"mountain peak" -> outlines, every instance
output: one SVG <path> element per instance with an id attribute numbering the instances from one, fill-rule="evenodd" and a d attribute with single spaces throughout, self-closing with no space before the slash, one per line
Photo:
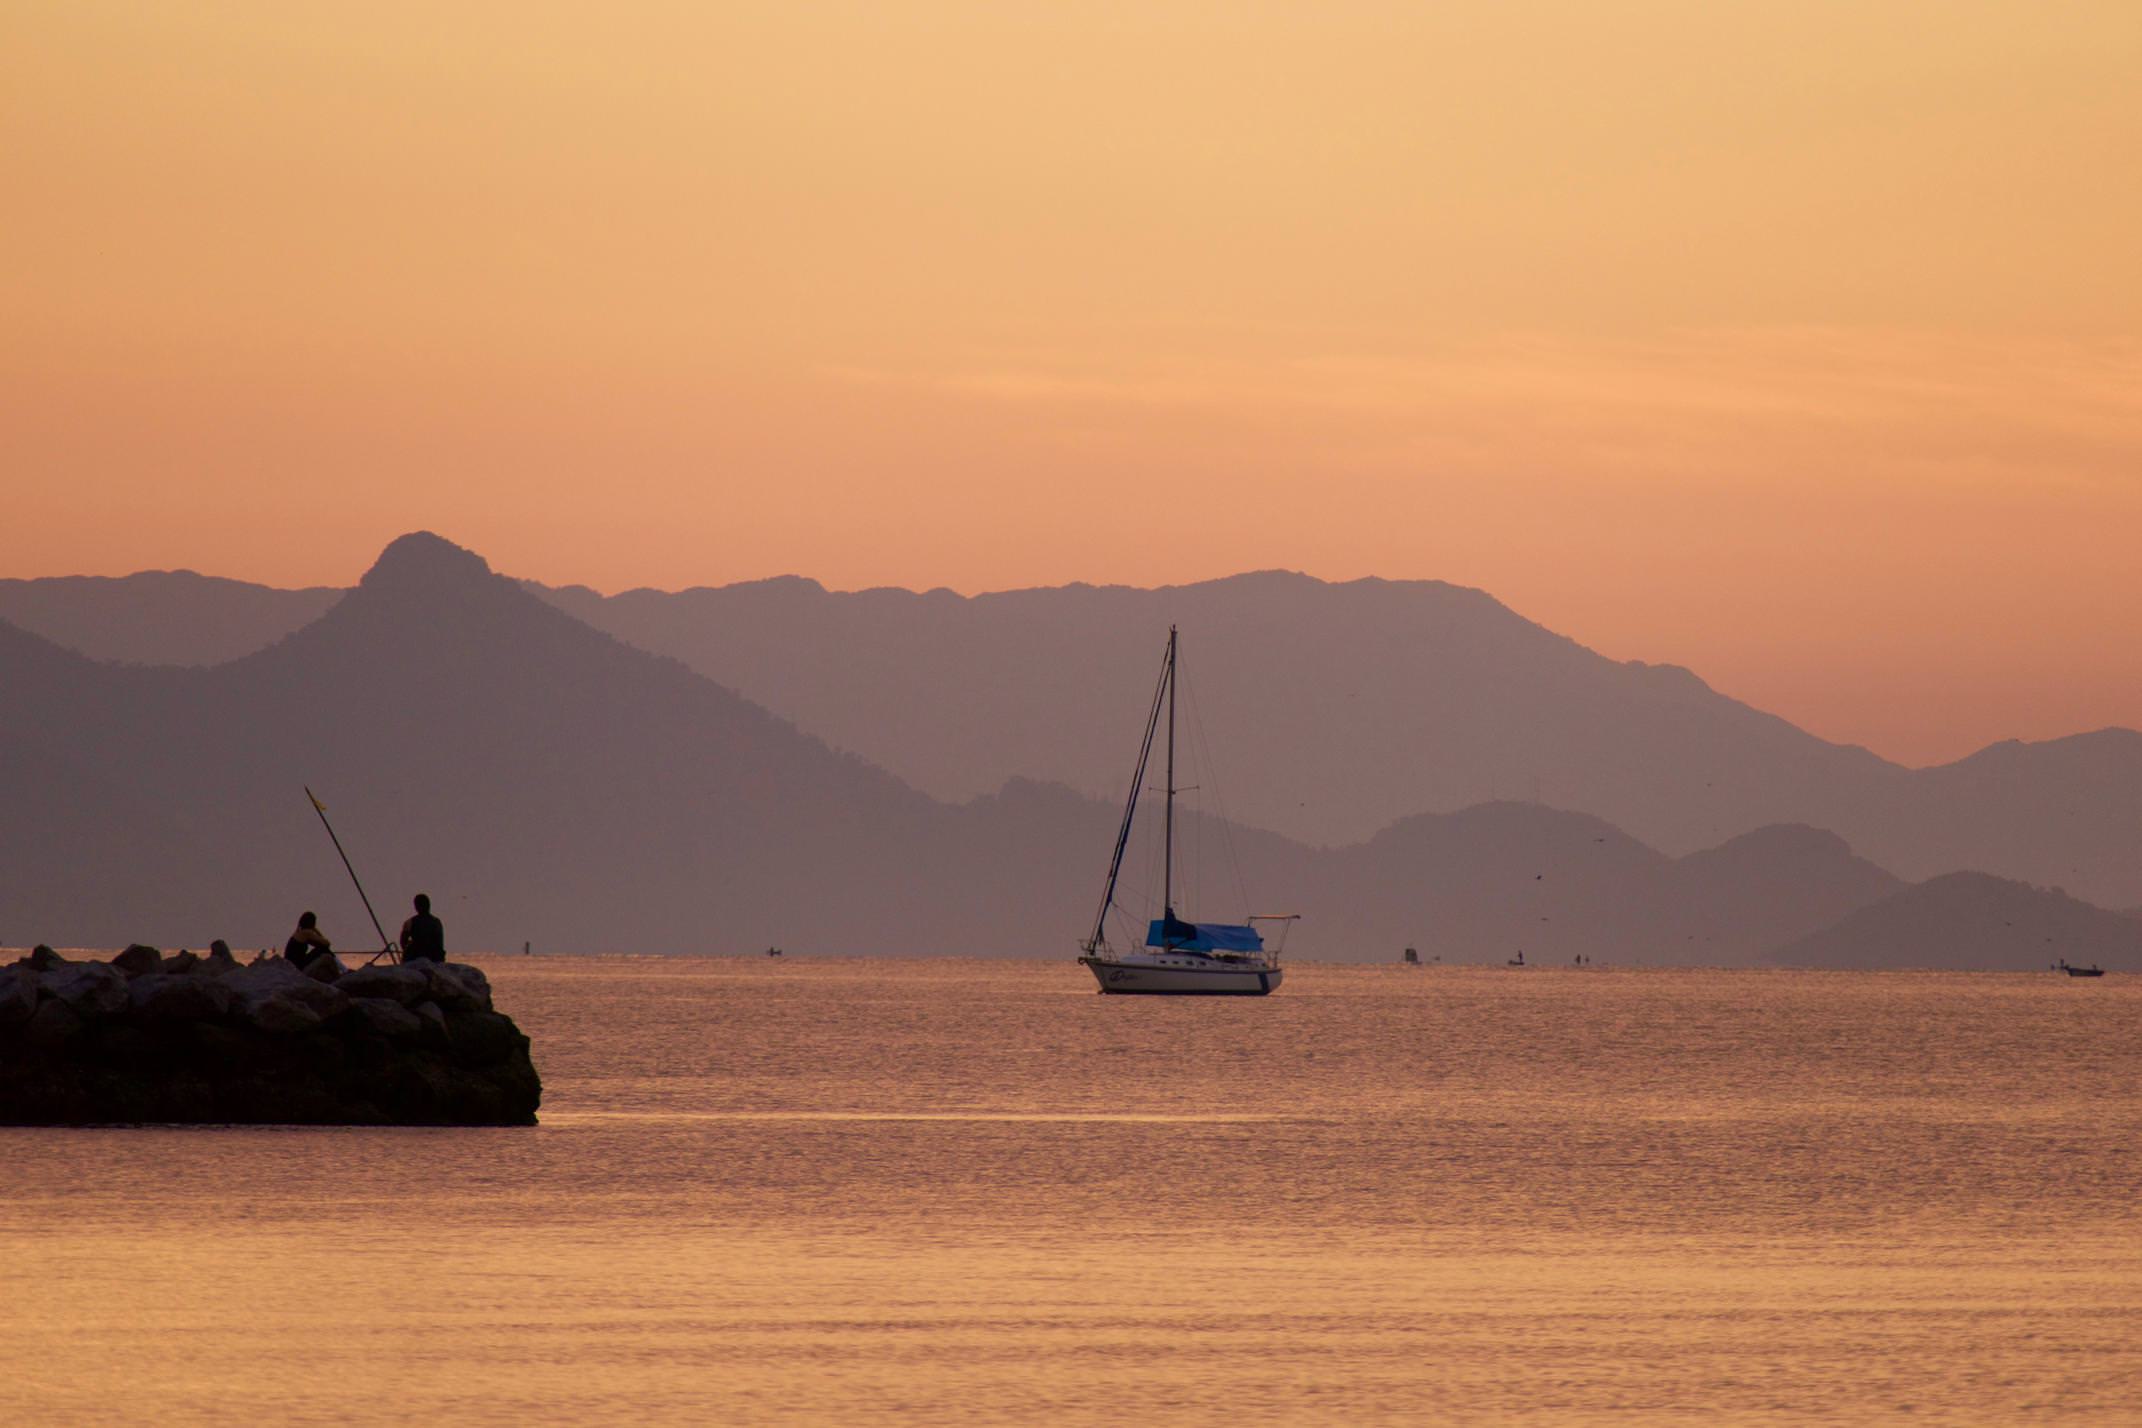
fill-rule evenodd
<path id="1" fill-rule="evenodd" d="M 361 588 L 416 588 L 434 590 L 489 578 L 492 572 L 484 558 L 429 531 L 420 531 L 401 536 L 386 546 L 360 583 Z"/>

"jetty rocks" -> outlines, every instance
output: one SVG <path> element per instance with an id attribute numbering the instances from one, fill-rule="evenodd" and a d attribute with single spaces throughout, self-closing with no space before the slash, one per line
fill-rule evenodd
<path id="1" fill-rule="evenodd" d="M 279 954 L 241 964 L 219 946 L 206 957 L 134 945 L 107 962 L 71 961 L 43 946 L 0 971 L 0 1125 L 234 1124 L 499 1126 L 535 1124 L 541 1089 L 526 1035 L 494 1008 L 486 976 L 469 964 L 418 962 L 347 969 L 333 956 L 316 957 L 303 970 Z"/>

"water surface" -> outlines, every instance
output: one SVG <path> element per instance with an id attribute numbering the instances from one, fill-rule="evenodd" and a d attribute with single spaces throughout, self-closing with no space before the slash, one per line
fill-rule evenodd
<path id="1" fill-rule="evenodd" d="M 1568 1422 L 2133 1420 L 2142 1397 L 2141 980 L 1988 975 L 1297 966 L 1271 999 L 1102 999 L 1073 963 L 542 958 L 486 960 L 503 1005 L 533 1035 L 547 1096 L 536 1130 L 0 1130 L 0 1419 L 27 1422 L 906 1422 L 1213 1423 L 1524 1418 Z"/>

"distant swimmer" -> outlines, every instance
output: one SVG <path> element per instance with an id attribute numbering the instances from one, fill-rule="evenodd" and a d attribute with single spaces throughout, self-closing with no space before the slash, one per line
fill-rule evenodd
<path id="1" fill-rule="evenodd" d="M 424 960 L 443 962 L 445 958 L 443 923 L 430 912 L 431 903 L 428 895 L 419 892 L 414 899 L 415 913 L 403 923 L 400 933 L 399 941 L 403 961 Z"/>
<path id="2" fill-rule="evenodd" d="M 315 913 L 308 910 L 301 914 L 296 928 L 286 942 L 283 955 L 302 969 L 317 955 L 332 952 L 330 941 L 319 931 Z"/>

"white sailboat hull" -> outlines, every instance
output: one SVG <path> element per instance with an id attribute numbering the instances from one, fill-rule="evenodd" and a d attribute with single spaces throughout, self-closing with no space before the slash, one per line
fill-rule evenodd
<path id="1" fill-rule="evenodd" d="M 1178 918 L 1174 897 L 1175 800 L 1178 793 L 1176 766 L 1177 631 L 1171 624 L 1160 679 L 1156 685 L 1092 933 L 1082 944 L 1081 963 L 1092 971 L 1103 994 L 1264 996 L 1282 983 L 1278 952 L 1267 950 L 1257 924 L 1278 922 L 1283 929 L 1295 919 L 1293 914 L 1253 916 L 1241 923 L 1199 923 Z M 1115 909 L 1119 875 L 1164 713 L 1165 717 L 1165 805 L 1158 918 L 1151 919 L 1142 944 L 1126 940 L 1126 950 L 1118 953 L 1107 939 L 1109 913 Z"/>
<path id="2" fill-rule="evenodd" d="M 1262 962 L 1231 962 L 1201 957 L 1136 954 L 1123 956 L 1086 955 L 1078 959 L 1093 972 L 1102 992 L 1112 994 L 1262 996 L 1279 987 L 1284 973 L 1279 966 Z"/>

